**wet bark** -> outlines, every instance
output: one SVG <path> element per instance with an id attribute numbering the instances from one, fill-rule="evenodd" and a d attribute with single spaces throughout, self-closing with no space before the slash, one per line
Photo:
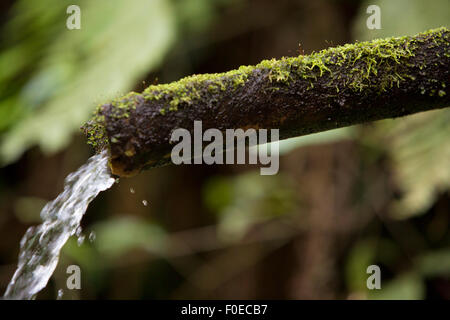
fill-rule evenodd
<path id="1" fill-rule="evenodd" d="M 371 121 L 402 116 L 428 110 L 448 107 L 450 103 L 449 89 L 450 37 L 447 27 L 410 37 L 362 43 L 329 49 L 307 56 L 267 61 L 253 67 L 246 67 L 241 71 L 216 75 L 191 77 L 169 85 L 152 86 L 141 94 L 132 94 L 100 107 L 96 115 L 84 128 L 91 141 L 100 149 L 105 147 L 109 148 L 111 168 L 114 174 L 122 176 L 134 175 L 143 169 L 170 163 L 170 153 L 173 146 L 170 142 L 171 132 L 178 128 L 184 128 L 192 132 L 195 120 L 202 120 L 203 129 L 216 128 L 223 131 L 229 128 L 251 128 L 280 129 L 280 139 L 309 134 Z"/>

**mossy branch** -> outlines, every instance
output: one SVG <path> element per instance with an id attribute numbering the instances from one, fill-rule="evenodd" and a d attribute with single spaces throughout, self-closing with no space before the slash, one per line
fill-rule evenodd
<path id="1" fill-rule="evenodd" d="M 450 36 L 448 28 L 440 28 L 409 37 L 392 38 L 367 42 L 359 42 L 325 50 L 305 56 L 266 60 L 255 66 L 245 66 L 227 73 L 198 75 L 191 76 L 169 84 L 152 85 L 139 94 L 134 92 L 99 107 L 93 117 L 84 127 L 90 143 L 99 150 L 106 147 L 110 150 L 110 162 L 113 173 L 122 176 L 132 175 L 147 167 L 152 167 L 169 163 L 172 146 L 169 142 L 171 133 L 175 128 L 185 128 L 192 131 L 194 120 L 203 120 L 203 129 L 214 128 L 224 130 L 228 128 L 280 128 L 280 139 L 313 133 L 370 121 L 401 116 L 427 110 L 448 107 L 450 100 L 448 93 L 450 58 Z"/>

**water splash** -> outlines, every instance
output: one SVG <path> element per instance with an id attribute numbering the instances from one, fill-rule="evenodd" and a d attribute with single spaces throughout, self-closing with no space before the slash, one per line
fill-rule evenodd
<path id="1" fill-rule="evenodd" d="M 82 227 L 80 226 L 79 225 L 76 229 L 75 234 L 78 238 L 82 233 Z"/>
<path id="2" fill-rule="evenodd" d="M 80 235 L 77 240 L 77 244 L 79 247 L 83 245 L 85 238 L 85 236 L 84 235 Z"/>
<path id="3" fill-rule="evenodd" d="M 66 178 L 64 190 L 56 199 L 46 205 L 41 212 L 42 224 L 28 229 L 21 241 L 18 266 L 11 281 L 8 286 L 4 296 L 5 299 L 33 299 L 39 291 L 46 286 L 57 265 L 60 251 L 70 236 L 76 234 L 83 216 L 89 204 L 100 192 L 110 188 L 116 180 L 111 177 L 107 164 L 107 153 L 103 152 L 90 158 L 87 163 Z"/>

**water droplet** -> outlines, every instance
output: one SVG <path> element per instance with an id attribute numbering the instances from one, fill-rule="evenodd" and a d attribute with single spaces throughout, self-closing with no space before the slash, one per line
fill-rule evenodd
<path id="1" fill-rule="evenodd" d="M 96 235 L 94 231 L 91 231 L 88 238 L 89 238 L 89 240 L 91 243 L 95 241 Z"/>
<path id="2" fill-rule="evenodd" d="M 147 200 L 142 200 L 143 205 L 145 206 L 149 205 L 148 204 Z"/>
<path id="3" fill-rule="evenodd" d="M 130 193 L 134 194 L 135 192 L 136 191 L 132 188 L 130 188 Z"/>
<path id="4" fill-rule="evenodd" d="M 57 300 L 61 300 L 63 296 L 64 293 L 62 289 L 59 289 L 57 295 Z"/>
<path id="5" fill-rule="evenodd" d="M 120 180 L 119 178 L 116 178 L 114 181 L 115 184 L 118 184 Z"/>
<path id="6" fill-rule="evenodd" d="M 76 228 L 75 234 L 77 237 L 81 237 L 80 236 L 82 232 L 82 228 L 83 227 L 79 226 Z"/>
<path id="7" fill-rule="evenodd" d="M 77 242 L 78 246 L 81 246 L 83 243 L 85 239 L 85 237 L 86 236 L 82 235 L 78 237 Z"/>

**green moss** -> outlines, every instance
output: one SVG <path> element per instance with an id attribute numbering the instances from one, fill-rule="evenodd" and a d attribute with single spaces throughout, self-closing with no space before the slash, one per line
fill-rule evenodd
<path id="1" fill-rule="evenodd" d="M 339 92 L 339 87 L 336 83 L 340 80 L 344 69 L 336 67 L 343 67 L 347 69 L 345 73 L 344 87 L 357 91 L 361 91 L 371 86 L 376 87 L 379 94 L 394 86 L 399 87 L 401 83 L 407 79 L 415 80 L 414 76 L 400 72 L 404 64 L 407 64 L 410 58 L 415 56 L 415 50 L 421 42 L 425 41 L 431 36 L 435 46 L 445 43 L 448 47 L 448 35 L 443 39 L 444 32 L 448 32 L 448 28 L 439 28 L 421 34 L 415 37 L 404 37 L 380 39 L 369 42 L 359 42 L 338 47 L 326 49 L 308 56 L 266 60 L 255 67 L 270 69 L 269 76 L 270 82 L 287 83 L 293 79 L 301 78 L 310 81 L 309 88 L 313 88 L 315 80 L 326 75 L 329 79 L 328 84 Z M 377 78 L 372 76 L 379 76 L 380 68 L 384 71 L 382 76 Z M 426 67 L 424 60 L 422 68 Z"/>
<path id="2" fill-rule="evenodd" d="M 203 88 L 207 88 L 208 93 L 216 94 L 230 89 L 234 90 L 244 85 L 249 75 L 254 67 L 243 66 L 238 69 L 225 73 L 211 74 L 193 75 L 172 83 L 167 84 L 153 85 L 146 88 L 142 94 L 142 97 L 146 100 L 164 100 L 168 102 L 168 110 L 162 109 L 161 115 L 166 111 L 177 111 L 179 104 L 188 105 L 193 104 L 193 101 L 201 98 L 201 92 Z"/>
<path id="3" fill-rule="evenodd" d="M 105 119 L 104 116 L 100 115 L 98 110 L 96 110 L 91 120 L 84 125 L 82 129 L 87 137 L 87 143 L 91 145 L 95 150 L 99 150 L 108 145 L 106 130 L 104 124 Z"/>
<path id="4" fill-rule="evenodd" d="M 414 52 L 419 42 L 424 41 L 427 36 L 432 36 L 434 45 L 439 45 L 444 41 L 448 43 L 447 39 L 442 39 L 442 35 L 448 29 L 440 28 L 423 33 L 421 37 L 405 37 L 382 39 L 366 42 L 358 42 L 320 51 L 307 56 L 289 57 L 284 57 L 278 60 L 274 59 L 265 60 L 255 66 L 243 66 L 238 69 L 223 73 L 194 75 L 186 77 L 178 81 L 167 84 L 152 85 L 145 89 L 141 96 L 146 100 L 163 101 L 167 106 L 159 111 L 162 115 L 169 111 L 176 111 L 180 105 L 188 106 L 201 99 L 205 91 L 211 95 L 220 94 L 221 91 L 232 91 L 244 86 L 251 74 L 256 70 L 261 70 L 266 72 L 269 81 L 274 84 L 271 90 L 278 91 L 280 86 L 287 85 L 292 81 L 299 79 L 307 80 L 309 89 L 314 88 L 315 81 L 324 76 L 328 76 L 328 85 L 339 92 L 341 87 L 337 83 L 341 80 L 341 76 L 344 68 L 346 77 L 343 81 L 343 87 L 356 91 L 360 91 L 375 85 L 380 93 L 394 86 L 399 87 L 401 83 L 407 79 L 413 79 L 413 76 L 399 72 L 403 63 L 408 63 L 408 59 L 414 56 Z M 124 97 L 114 100 L 113 104 L 117 109 L 117 117 L 128 117 L 129 108 L 135 108 L 138 94 L 133 92 Z M 383 76 L 378 78 L 376 82 L 372 82 L 373 75 L 378 76 L 380 68 L 384 70 Z"/>
<path id="5" fill-rule="evenodd" d="M 141 95 L 135 92 L 131 92 L 126 95 L 122 97 L 115 99 L 110 103 L 114 107 L 112 111 L 112 115 L 117 119 L 122 118 L 128 118 L 130 110 L 135 109 L 138 102 L 138 100 Z"/>

